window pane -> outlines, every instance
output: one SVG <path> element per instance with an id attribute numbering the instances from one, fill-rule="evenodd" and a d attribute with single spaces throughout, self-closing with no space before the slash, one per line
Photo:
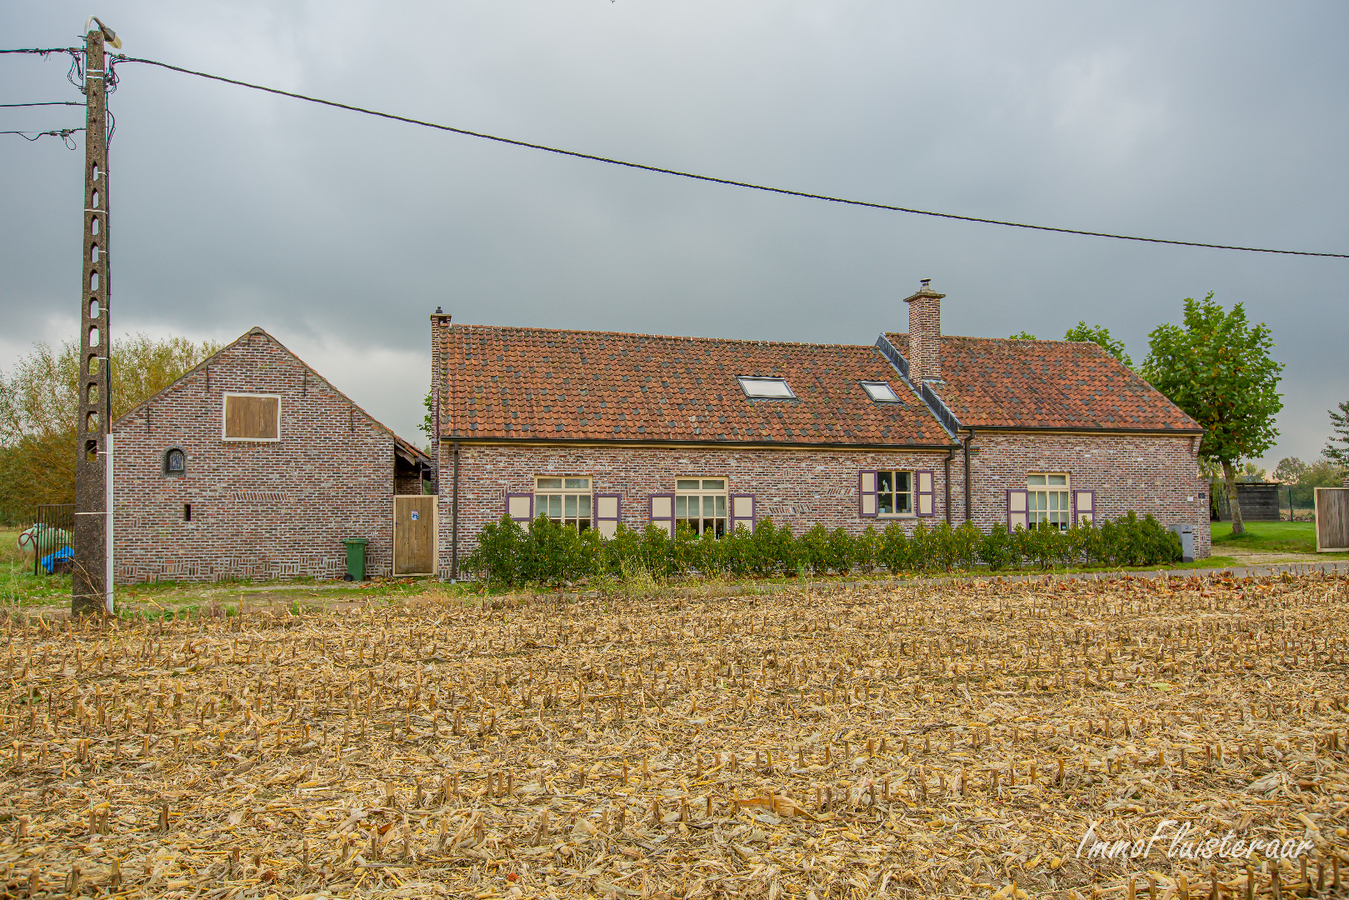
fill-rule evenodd
<path id="1" fill-rule="evenodd" d="M 697 479 L 677 479 L 676 486 L 677 490 L 688 490 L 697 491 L 700 487 L 700 481 Z"/>
<path id="2" fill-rule="evenodd" d="M 910 514 L 913 512 L 912 503 L 912 497 L 911 493 L 906 492 L 897 495 L 897 511 L 904 514 Z"/>
<path id="3" fill-rule="evenodd" d="M 718 519 L 716 522 L 716 527 L 715 536 L 719 538 L 724 537 L 726 532 L 726 523 L 725 519 Z"/>
<path id="4" fill-rule="evenodd" d="M 725 481 L 721 479 L 704 479 L 702 482 L 702 490 L 724 490 L 725 486 Z"/>
<path id="5" fill-rule="evenodd" d="M 676 496 L 675 503 L 675 514 L 677 518 L 685 518 L 687 515 L 687 506 L 688 498 L 684 496 Z"/>
<path id="6" fill-rule="evenodd" d="M 896 485 L 895 489 L 906 493 L 911 491 L 911 481 L 912 473 L 905 471 L 895 472 Z"/>
<path id="7" fill-rule="evenodd" d="M 577 499 L 576 495 L 566 495 L 564 499 L 565 500 L 564 509 L 564 514 L 566 518 L 572 519 L 577 516 Z"/>
<path id="8" fill-rule="evenodd" d="M 882 471 L 878 473 L 878 480 L 877 487 L 879 492 L 888 492 L 894 490 L 893 477 L 894 473 L 889 471 Z"/>
<path id="9" fill-rule="evenodd" d="M 1027 479 L 1027 485 L 1046 485 L 1046 476 L 1042 475 L 1029 475 Z"/>
<path id="10" fill-rule="evenodd" d="M 893 493 L 886 492 L 878 495 L 878 511 L 882 514 L 891 514 L 895 512 L 894 507 L 894 497 Z"/>
<path id="11" fill-rule="evenodd" d="M 590 516 L 591 504 L 591 498 L 589 494 L 579 495 L 579 515 L 584 518 L 588 518 Z"/>
<path id="12" fill-rule="evenodd" d="M 1067 475 L 1047 475 L 1049 485 L 1067 485 Z"/>
<path id="13" fill-rule="evenodd" d="M 562 486 L 562 478 L 540 478 L 537 480 L 538 488 L 542 490 L 551 489 L 560 489 Z"/>
<path id="14" fill-rule="evenodd" d="M 725 495 L 720 495 L 715 498 L 716 502 L 716 515 L 720 517 L 725 517 L 727 511 L 726 507 L 727 501 Z"/>
<path id="15" fill-rule="evenodd" d="M 562 497 L 558 495 L 552 495 L 547 497 L 548 503 L 548 516 L 552 518 L 560 518 L 562 514 Z"/>
<path id="16" fill-rule="evenodd" d="M 564 487 L 568 489 L 588 489 L 590 480 L 588 477 L 582 477 L 578 478 L 568 478 L 564 479 Z"/>

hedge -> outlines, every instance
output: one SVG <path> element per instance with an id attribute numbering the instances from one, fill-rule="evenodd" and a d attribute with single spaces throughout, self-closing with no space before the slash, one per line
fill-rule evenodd
<path id="1" fill-rule="evenodd" d="M 878 532 L 873 526 L 856 536 L 840 528 L 831 531 L 818 524 L 799 535 L 765 517 L 752 532 L 743 526 L 721 539 L 680 526 L 673 538 L 654 524 L 639 533 L 621 525 L 613 538 L 604 540 L 594 528 L 580 533 L 539 516 L 525 529 L 506 516 L 483 527 L 475 548 L 460 567 L 491 585 L 562 584 L 597 577 L 631 578 L 639 574 L 659 578 L 693 575 L 727 575 L 736 577 L 888 571 L 892 573 L 940 573 L 984 567 L 992 571 L 1025 566 L 1048 568 L 1058 565 L 1111 566 L 1157 565 L 1182 559 L 1180 539 L 1149 515 L 1141 519 L 1132 512 L 1120 520 L 1075 526 L 1065 531 L 1045 525 L 1029 530 L 996 525 L 987 535 L 968 522 L 954 528 L 946 521 L 931 529 L 920 521 L 910 535 L 896 522 Z"/>

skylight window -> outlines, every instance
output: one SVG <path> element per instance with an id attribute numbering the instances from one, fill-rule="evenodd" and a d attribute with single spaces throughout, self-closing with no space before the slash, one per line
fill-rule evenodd
<path id="1" fill-rule="evenodd" d="M 753 399 L 796 399 L 795 395 L 791 390 L 784 377 L 764 377 L 738 376 L 739 383 L 746 396 Z"/>
<path id="2" fill-rule="evenodd" d="M 869 382 L 863 381 L 861 385 L 872 400 L 876 402 L 899 402 L 899 397 L 888 382 Z"/>

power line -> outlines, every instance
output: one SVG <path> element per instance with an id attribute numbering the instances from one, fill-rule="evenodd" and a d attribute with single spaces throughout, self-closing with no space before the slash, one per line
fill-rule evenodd
<path id="1" fill-rule="evenodd" d="M 85 131 L 84 127 L 63 129 L 35 132 L 27 132 L 15 130 L 0 131 L 0 135 L 17 135 L 33 143 L 44 136 L 60 137 L 68 149 L 76 149 L 76 145 L 72 139 L 73 134 Z M 29 134 L 34 135 L 29 138 Z"/>
<path id="2" fill-rule="evenodd" d="M 56 101 L 52 102 L 9 103 L 0 104 L 0 108 L 40 107 L 53 106 L 76 106 L 81 107 L 86 104 L 76 101 Z"/>
<path id="3" fill-rule="evenodd" d="M 612 158 L 495 135 L 361 107 L 193 70 L 150 59 L 115 55 L 111 60 L 110 69 L 123 62 L 143 64 L 197 77 L 330 107 L 508 145 L 637 170 L 786 196 L 817 200 L 844 205 L 951 220 L 1046 232 L 1155 244 L 1281 255 L 1349 259 L 1349 253 L 1339 253 L 1278 249 L 1150 237 L 1034 224 L 913 208 L 759 184 Z M 58 50 L 0 51 L 50 53 Z"/>

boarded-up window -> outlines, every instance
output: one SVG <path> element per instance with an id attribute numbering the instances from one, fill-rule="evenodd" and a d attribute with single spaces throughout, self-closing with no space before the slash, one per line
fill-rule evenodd
<path id="1" fill-rule="evenodd" d="M 226 394 L 224 398 L 223 425 L 222 437 L 226 440 L 269 441 L 279 440 L 279 395 Z"/>

